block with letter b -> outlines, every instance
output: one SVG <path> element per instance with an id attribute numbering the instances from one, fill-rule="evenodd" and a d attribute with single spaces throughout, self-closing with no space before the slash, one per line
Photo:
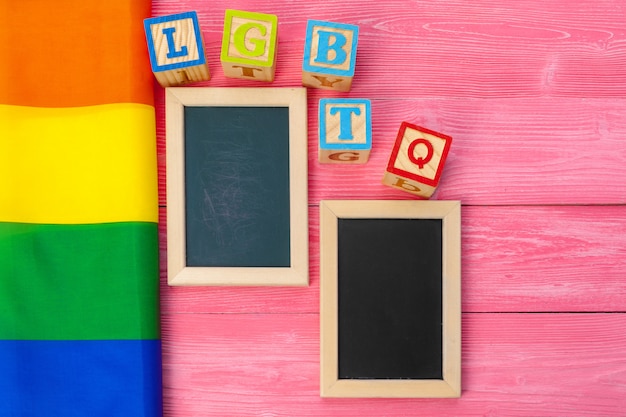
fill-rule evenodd
<path id="1" fill-rule="evenodd" d="M 277 15 L 250 12 L 227 9 L 225 15 L 221 54 L 221 61 L 225 77 L 247 79 L 270 82 L 274 80 L 278 24 Z"/>
<path id="2" fill-rule="evenodd" d="M 403 122 L 401 126 L 392 151 L 382 183 L 389 186 L 403 190 L 412 194 L 426 198 L 430 198 L 438 185 L 442 172 L 452 141 L 451 137 L 422 127 Z"/>
<path id="3" fill-rule="evenodd" d="M 152 70 L 159 84 L 164 87 L 173 86 L 194 82 L 206 80 L 210 78 L 208 66 L 205 54 L 205 50 L 196 12 L 191 11 L 172 15 L 145 19 L 144 26 Z"/>
<path id="4" fill-rule="evenodd" d="M 331 98 L 319 100 L 319 153 L 318 157 L 320 163 L 336 163 L 361 164 L 367 162 L 372 147 L 371 116 L 371 102 L 366 99 Z"/>
<path id="5" fill-rule="evenodd" d="M 302 82 L 304 86 L 346 92 L 350 90 L 355 69 L 359 27 L 355 25 L 337 23 L 314 20 L 308 20 L 303 61 L 303 73 Z"/>

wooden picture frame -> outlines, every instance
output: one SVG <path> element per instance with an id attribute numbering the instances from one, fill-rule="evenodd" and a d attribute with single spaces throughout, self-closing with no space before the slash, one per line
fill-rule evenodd
<path id="1" fill-rule="evenodd" d="M 178 87 L 166 89 L 167 259 L 169 285 L 288 285 L 301 286 L 308 285 L 308 277 L 307 106 L 306 88 L 199 88 Z"/>
<path id="2" fill-rule="evenodd" d="M 387 201 L 332 200 L 320 202 L 320 269 L 321 397 L 443 398 L 461 396 L 461 239 L 460 235 L 461 205 L 459 201 Z M 422 349 L 430 355 L 430 349 L 440 359 L 433 367 L 438 377 L 422 376 L 433 374 L 428 363 L 421 366 L 419 356 L 413 348 L 421 344 L 433 345 Z M 422 291 L 432 291 L 441 297 L 422 313 L 396 318 L 419 307 Z M 411 329 L 434 329 L 440 340 L 417 333 L 415 343 L 404 327 Z M 429 235 L 411 231 L 413 225 L 433 231 L 433 243 L 427 242 Z M 420 260 L 419 251 L 430 247 L 439 255 L 424 255 L 435 260 Z M 405 259 L 414 258 L 432 265 L 432 272 L 429 266 L 415 268 Z M 396 342 L 403 344 L 406 339 L 407 346 L 401 354 L 395 355 Z M 436 284 L 429 290 L 423 285 L 432 280 Z M 363 356 L 363 370 L 355 357 Z M 386 346 L 378 351 L 375 346 L 380 342 Z M 378 256 L 380 252 L 390 253 L 392 257 Z M 416 281 L 416 289 L 404 287 Z M 394 361 L 390 366 L 385 365 L 387 360 Z M 404 363 L 402 358 L 406 354 L 409 359 Z M 417 245 L 406 245 L 413 240 Z M 391 265 L 397 261 L 401 266 Z"/>

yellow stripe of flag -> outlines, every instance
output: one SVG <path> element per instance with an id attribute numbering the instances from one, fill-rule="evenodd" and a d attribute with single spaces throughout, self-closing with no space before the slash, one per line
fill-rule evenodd
<path id="1" fill-rule="evenodd" d="M 145 104 L 120 103 L 81 107 L 59 108 L 46 108 L 0 105 L 0 222 L 72 224 L 137 221 L 158 222 L 158 185 L 155 173 L 156 167 L 155 119 L 153 107 Z"/>

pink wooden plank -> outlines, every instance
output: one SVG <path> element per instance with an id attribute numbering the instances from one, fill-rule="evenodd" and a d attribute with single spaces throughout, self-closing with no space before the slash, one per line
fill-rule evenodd
<path id="1" fill-rule="evenodd" d="M 361 165 L 331 165 L 317 163 L 318 138 L 317 101 L 309 98 L 309 200 L 316 205 L 320 199 L 342 198 L 411 199 L 411 194 L 382 185 L 381 181 L 401 122 L 406 121 L 453 136 L 453 141 L 440 184 L 433 199 L 461 200 L 466 204 L 626 204 L 626 146 L 622 140 L 626 135 L 626 100 L 545 99 L 451 100 L 372 100 L 373 148 L 368 163 Z M 165 204 L 165 165 L 164 126 L 159 122 L 159 151 L 161 204 Z M 160 120 L 164 115 L 160 105 L 157 115 Z"/>
<path id="2" fill-rule="evenodd" d="M 626 206 L 596 206 L 500 207 L 464 206 L 462 210 L 462 273 L 463 311 L 490 312 L 626 311 L 626 281 L 623 274 L 626 269 Z M 310 284 L 309 288 L 175 287 L 166 287 L 166 275 L 165 219 L 161 219 L 161 245 L 162 307 L 165 313 L 315 313 L 319 311 L 319 210 L 313 206 L 310 210 Z"/>
<path id="3" fill-rule="evenodd" d="M 153 0 L 153 15 L 198 10 L 213 79 L 195 86 L 299 86 L 306 18 L 359 24 L 361 33 L 353 91 L 342 95 L 309 89 L 309 151 L 311 287 L 305 288 L 172 288 L 165 285 L 165 218 L 161 221 L 162 291 L 166 416 L 224 415 L 285 416 L 481 415 L 486 416 L 605 416 L 622 415 L 626 405 L 626 376 L 624 346 L 626 283 L 623 277 L 626 256 L 626 149 L 623 140 L 626 135 L 626 30 L 623 24 L 623 4 L 617 0 L 543 1 L 394 0 L 383 3 L 343 0 L 297 3 L 285 0 L 233 1 Z M 436 198 L 463 200 L 463 380 L 465 391 L 461 400 L 321 400 L 318 395 L 319 227 L 317 203 L 323 198 L 409 199 L 414 197 L 379 184 L 399 123 L 406 120 L 451 135 L 455 139 Z M 280 23 L 276 82 L 269 84 L 225 78 L 218 61 L 225 7 L 278 14 Z M 332 96 L 373 98 L 374 149 L 369 163 L 358 167 L 320 166 L 316 161 L 317 99 Z M 163 90 L 156 86 L 160 205 L 165 213 L 165 180 Z M 622 312 L 611 314 L 567 314 L 571 311 Z M 492 313 L 562 311 L 558 314 Z"/>
<path id="4" fill-rule="evenodd" d="M 373 149 L 366 165 L 323 165 L 316 162 L 317 146 L 316 142 L 317 120 L 309 117 L 309 155 L 310 201 L 316 203 L 323 198 L 368 198 L 399 199 L 414 198 L 410 194 L 380 184 L 401 121 L 408 121 L 453 136 L 453 141 L 439 186 L 433 199 L 461 200 L 466 204 L 608 204 L 626 202 L 626 147 L 622 141 L 626 134 L 626 101 L 563 99 L 500 99 L 493 100 L 372 100 Z"/>
<path id="5" fill-rule="evenodd" d="M 564 2 L 547 5 L 537 0 L 527 0 L 504 5 L 487 2 L 422 2 L 419 6 L 407 1 L 387 2 L 385 8 L 373 7 L 351 0 L 325 3 L 322 11 L 313 3 L 293 7 L 283 1 L 255 3 L 255 8 L 280 15 L 279 63 L 276 82 L 270 84 L 225 78 L 220 70 L 219 53 L 224 7 L 236 7 L 230 2 L 217 1 L 210 4 L 197 1 L 176 2 L 155 1 L 154 14 L 164 14 L 187 9 L 199 9 L 213 79 L 196 86 L 300 86 L 301 65 L 305 19 L 313 17 L 348 21 L 362 25 L 357 76 L 350 96 L 386 99 L 373 102 L 374 149 L 370 163 L 361 167 L 320 167 L 315 161 L 317 134 L 316 108 L 318 99 L 335 93 L 309 89 L 309 133 L 312 202 L 338 195 L 354 198 L 412 198 L 404 193 L 381 186 L 380 181 L 393 139 L 402 120 L 421 123 L 455 137 L 444 179 L 436 198 L 459 199 L 472 204 L 601 204 L 622 203 L 626 200 L 623 138 L 626 131 L 624 118 L 626 78 L 619 75 L 626 73 L 626 33 L 613 1 L 577 3 L 575 8 Z M 161 204 L 165 205 L 163 89 L 157 88 L 157 122 L 159 146 Z M 588 100 L 577 97 L 611 97 L 611 100 Z M 384 82 L 392 72 L 393 82 Z M 473 100 L 469 98 L 490 98 L 494 100 Z"/>
<path id="6" fill-rule="evenodd" d="M 463 249 L 463 310 L 469 311 L 626 311 L 626 281 L 623 274 L 626 269 L 626 206 L 591 206 L 587 207 L 563 206 L 533 207 L 463 207 L 462 240 Z"/>
<path id="7" fill-rule="evenodd" d="M 319 345 L 318 314 L 275 314 L 261 315 L 239 314 L 166 314 L 163 318 L 164 340 L 164 385 L 165 413 L 168 417 L 211 416 L 332 416 L 357 417 L 390 415 L 433 416 L 483 415 L 492 416 L 622 416 L 626 405 L 626 332 L 626 314 L 463 314 L 463 393 L 461 398 L 452 400 L 324 399 L 319 398 Z"/>
<path id="8" fill-rule="evenodd" d="M 356 24 L 360 27 L 359 48 L 353 94 L 374 98 L 443 96 L 468 98 L 542 96 L 604 97 L 623 98 L 626 91 L 626 79 L 618 75 L 626 73 L 626 31 L 623 25 L 623 7 L 615 0 L 581 0 L 573 7 L 566 1 L 523 0 L 505 3 L 494 0 L 467 2 L 458 0 L 442 1 L 422 1 L 400 0 L 388 1 L 383 8 L 377 3 L 358 0 L 336 0 L 320 2 L 300 2 L 296 5 L 286 0 L 265 0 L 248 3 L 219 0 L 208 3 L 201 0 L 158 1 L 153 4 L 153 15 L 161 15 L 187 10 L 197 10 L 206 45 L 208 62 L 212 75 L 209 85 L 258 85 L 258 83 L 226 79 L 221 70 L 219 58 L 224 9 L 233 8 L 276 14 L 279 18 L 278 56 L 275 85 L 299 85 L 306 19 L 317 19 Z"/>

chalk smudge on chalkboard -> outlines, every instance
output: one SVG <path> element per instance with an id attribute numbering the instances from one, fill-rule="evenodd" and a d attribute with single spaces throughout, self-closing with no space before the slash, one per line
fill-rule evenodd
<path id="1" fill-rule="evenodd" d="M 289 126 L 288 109 L 279 107 L 185 107 L 185 161 L 187 262 L 188 266 L 290 266 L 289 234 Z"/>

